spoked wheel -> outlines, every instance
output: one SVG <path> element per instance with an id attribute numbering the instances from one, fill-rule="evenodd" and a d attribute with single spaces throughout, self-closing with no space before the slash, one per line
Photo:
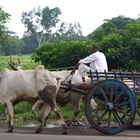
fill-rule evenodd
<path id="1" fill-rule="evenodd" d="M 137 109 L 138 119 L 140 116 L 140 99 L 137 99 Z"/>
<path id="2" fill-rule="evenodd" d="M 134 119 L 136 112 L 136 103 L 135 98 L 133 93 L 129 87 L 123 83 L 117 80 L 111 79 L 107 79 L 109 80 L 104 80 L 97 83 L 98 84 L 93 85 L 93 87 L 89 93 L 86 101 L 85 112 L 86 112 L 86 116 L 88 120 L 92 127 L 93 127 L 97 130 L 103 133 L 110 134 L 115 134 L 121 132 L 129 127 L 132 123 Z"/>

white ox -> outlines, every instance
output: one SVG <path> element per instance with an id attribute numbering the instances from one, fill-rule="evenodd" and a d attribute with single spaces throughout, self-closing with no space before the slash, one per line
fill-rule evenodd
<path id="1" fill-rule="evenodd" d="M 64 129 L 68 128 L 67 127 L 63 118 L 56 103 L 56 99 L 57 91 L 60 85 L 57 80 L 56 77 L 42 66 L 38 66 L 35 70 L 23 70 L 13 71 L 6 69 L 1 73 L 0 74 L 0 103 L 5 104 L 7 108 L 6 109 L 6 114 L 8 122 L 8 126 L 9 126 L 8 132 L 12 132 L 14 127 L 12 126 L 14 125 L 13 120 L 14 111 L 13 110 L 13 105 L 19 102 L 24 100 L 29 101 L 29 102 L 34 100 L 35 101 L 39 99 L 41 99 L 45 102 L 46 110 L 51 107 L 59 119 Z M 36 132 L 40 132 L 42 128 L 43 125 L 41 123 L 40 125 Z M 45 113 L 48 114 L 47 110 Z M 44 119 L 46 118 L 44 117 L 43 117 Z"/>

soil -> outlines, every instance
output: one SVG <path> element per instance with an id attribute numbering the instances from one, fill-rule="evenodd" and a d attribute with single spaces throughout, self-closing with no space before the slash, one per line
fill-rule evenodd
<path id="1" fill-rule="evenodd" d="M 93 136 L 91 135 L 96 136 L 105 136 L 105 134 L 101 133 L 93 128 L 82 126 L 72 126 L 67 129 L 67 135 L 84 135 Z M 140 125 L 136 125 L 138 126 L 134 126 L 130 129 L 124 131 L 113 136 L 125 136 L 136 137 L 140 137 Z M 26 127 L 16 126 L 13 132 L 14 133 L 32 134 L 34 133 L 36 128 L 34 127 Z M 58 135 L 62 135 L 63 131 L 63 129 L 62 128 L 57 126 L 58 127 L 48 128 L 44 128 L 42 132 L 40 133 L 43 134 L 49 134 Z M 0 133 L 6 133 L 8 128 L 7 127 L 6 125 L 0 125 Z"/>

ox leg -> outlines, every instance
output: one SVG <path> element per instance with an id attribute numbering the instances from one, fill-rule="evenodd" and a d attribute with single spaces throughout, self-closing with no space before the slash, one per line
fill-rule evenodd
<path id="1" fill-rule="evenodd" d="M 71 122 L 75 122 L 76 118 L 78 115 L 80 111 L 80 106 L 76 106 L 76 108 L 74 105 L 74 111 L 72 117 Z"/>
<path id="2" fill-rule="evenodd" d="M 41 116 L 40 118 L 37 114 L 37 108 L 40 107 L 41 104 L 43 104 L 43 101 L 42 100 L 38 100 L 37 103 L 36 101 L 32 108 L 32 112 L 37 120 L 40 122 L 42 121 Z"/>
<path id="3" fill-rule="evenodd" d="M 8 125 L 9 128 L 7 132 L 13 132 L 14 127 L 13 124 L 14 124 L 13 121 L 13 106 L 11 102 L 7 102 L 6 105 L 7 107 L 5 111 L 7 117 Z"/>
<path id="4" fill-rule="evenodd" d="M 71 122 L 74 122 L 80 111 L 80 102 L 81 96 L 79 95 L 74 94 L 76 95 L 72 97 L 71 98 L 72 104 L 74 108 L 74 111 L 72 117 Z"/>
<path id="5" fill-rule="evenodd" d="M 52 109 L 56 115 L 57 117 L 60 121 L 64 131 L 63 132 L 62 134 L 67 134 L 67 126 L 61 113 L 60 110 L 55 101 L 54 100 L 53 104 L 50 104 Z"/>
<path id="6" fill-rule="evenodd" d="M 50 114 L 51 109 L 50 105 L 48 103 L 44 103 L 44 110 L 43 108 L 44 112 L 44 115 L 42 116 L 44 116 L 42 120 L 43 120 L 43 121 L 42 125 L 45 126 L 49 117 L 51 113 Z"/>
<path id="7" fill-rule="evenodd" d="M 67 126 L 61 113 L 60 112 L 59 108 L 56 103 L 56 92 L 57 88 L 54 86 L 47 86 L 49 87 L 45 87 L 42 91 L 38 91 L 40 92 L 38 93 L 40 98 L 46 103 L 48 103 L 58 118 L 59 119 L 64 130 L 63 134 L 67 134 L 67 130 L 66 132 L 67 128 Z"/>
<path id="8" fill-rule="evenodd" d="M 71 95 L 70 94 L 71 98 L 70 101 L 71 99 L 71 104 L 73 105 L 74 111 L 73 110 L 72 118 L 66 122 L 68 126 L 71 126 L 74 122 L 75 124 L 76 118 L 78 115 L 80 111 L 80 105 L 81 95 L 80 95 L 76 93 L 70 93 Z"/>
<path id="9" fill-rule="evenodd" d="M 41 120 L 40 124 L 36 130 L 35 133 L 41 133 L 41 132 L 43 129 L 44 125 L 45 125 L 50 113 L 51 109 L 52 108 L 48 105 L 50 104 L 44 103 L 44 110 L 43 108 L 44 114 L 42 118 L 42 122 Z"/>

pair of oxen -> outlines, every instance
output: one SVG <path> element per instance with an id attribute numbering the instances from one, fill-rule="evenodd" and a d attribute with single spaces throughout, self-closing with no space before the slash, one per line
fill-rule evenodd
<path id="1" fill-rule="evenodd" d="M 39 134 L 42 130 L 51 110 L 55 112 L 56 115 L 60 121 L 63 129 L 63 133 L 65 134 L 67 129 L 67 126 L 61 113 L 57 104 L 58 102 L 60 105 L 64 105 L 70 102 L 71 102 L 74 107 L 74 110 L 73 115 L 71 121 L 74 121 L 76 117 L 80 111 L 80 104 L 81 94 L 76 93 L 80 91 L 72 90 L 62 89 L 60 88 L 61 83 L 67 84 L 71 79 L 71 84 L 76 86 L 77 88 L 80 84 L 81 86 L 82 81 L 80 76 L 77 70 L 76 70 L 75 74 L 71 77 L 70 75 L 70 71 L 50 71 L 44 68 L 45 67 L 41 65 L 32 70 L 26 70 L 18 69 L 17 71 L 6 69 L 3 70 L 0 74 L 0 103 L 6 105 L 6 109 L 5 109 L 9 130 L 8 128 L 8 132 L 13 132 L 14 126 L 13 118 L 14 116 L 14 105 L 22 101 L 26 101 L 34 104 L 32 110 L 36 116 L 36 111 L 37 107 L 41 105 L 43 102 L 44 108 L 43 106 L 44 112 L 43 110 L 44 113 L 41 121 L 35 132 Z M 87 84 L 89 84 L 90 80 L 87 76 Z"/>

